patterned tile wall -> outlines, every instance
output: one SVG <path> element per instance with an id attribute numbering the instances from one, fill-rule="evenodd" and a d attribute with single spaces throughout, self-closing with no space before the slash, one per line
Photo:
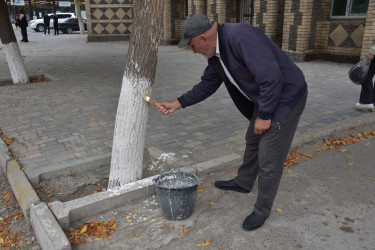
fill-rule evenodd
<path id="1" fill-rule="evenodd" d="M 336 23 L 332 22 L 330 25 L 330 29 L 328 41 L 328 46 L 336 47 L 353 48 L 361 48 L 365 28 L 364 23 L 357 24 L 343 23 Z"/>
<path id="2" fill-rule="evenodd" d="M 133 17 L 133 4 L 131 0 L 88 0 L 90 4 L 86 4 L 86 13 L 88 13 L 88 21 L 90 25 L 88 25 L 88 41 L 103 40 L 128 40 L 130 37 L 132 27 Z"/>

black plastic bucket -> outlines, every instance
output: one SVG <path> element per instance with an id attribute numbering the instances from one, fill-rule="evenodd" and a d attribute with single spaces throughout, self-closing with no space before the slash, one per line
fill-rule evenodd
<path id="1" fill-rule="evenodd" d="M 169 220 L 175 220 L 179 221 L 187 219 L 193 214 L 197 193 L 198 182 L 199 180 L 197 176 L 193 174 L 182 172 L 168 172 L 170 173 L 165 173 L 153 179 L 154 184 L 156 185 L 156 189 L 160 205 L 162 209 L 164 216 Z"/>

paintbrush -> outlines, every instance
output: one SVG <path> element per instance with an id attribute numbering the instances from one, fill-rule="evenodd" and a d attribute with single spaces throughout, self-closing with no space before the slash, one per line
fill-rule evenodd
<path id="1" fill-rule="evenodd" d="M 144 93 L 142 96 L 142 97 L 145 101 L 158 107 L 159 105 L 157 101 L 152 98 L 151 97 L 148 93 Z"/>

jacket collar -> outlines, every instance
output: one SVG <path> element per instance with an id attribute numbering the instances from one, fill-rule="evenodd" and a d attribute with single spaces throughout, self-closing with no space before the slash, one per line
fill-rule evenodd
<path id="1" fill-rule="evenodd" d="M 227 58 L 224 43 L 223 32 L 224 24 L 220 25 L 220 24 L 217 25 L 218 29 L 218 43 L 219 47 L 220 57 L 225 65 L 227 65 Z"/>

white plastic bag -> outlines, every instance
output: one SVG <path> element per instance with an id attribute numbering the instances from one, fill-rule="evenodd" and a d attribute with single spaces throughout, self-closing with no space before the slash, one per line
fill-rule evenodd
<path id="1" fill-rule="evenodd" d="M 368 71 L 371 61 L 372 60 L 361 59 L 363 60 L 361 60 L 349 70 L 348 74 L 351 81 L 356 84 L 361 85 L 365 80 L 367 76 Z"/>

